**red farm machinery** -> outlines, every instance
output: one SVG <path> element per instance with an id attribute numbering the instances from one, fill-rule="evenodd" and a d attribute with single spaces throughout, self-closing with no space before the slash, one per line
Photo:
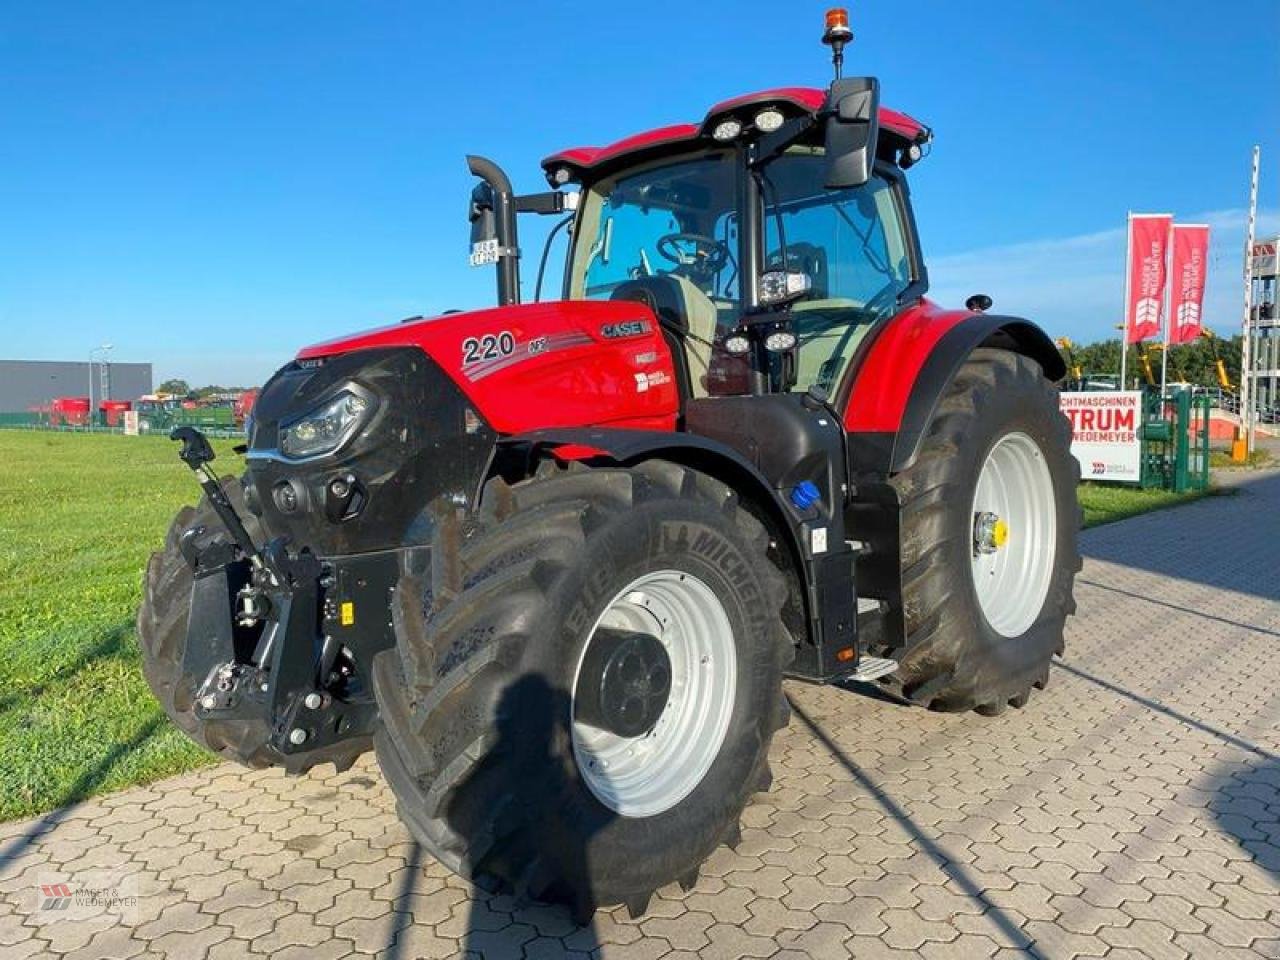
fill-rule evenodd
<path id="1" fill-rule="evenodd" d="M 925 124 L 881 106 L 877 79 L 839 75 L 848 19 L 832 10 L 824 39 L 836 54 L 836 78 L 828 87 L 771 89 L 716 103 L 700 120 L 555 154 L 541 163 L 551 190 L 518 196 L 496 163 L 470 156 L 472 260 L 497 272 L 497 307 L 401 323 L 304 348 L 263 387 L 252 412 L 243 477 L 218 479 L 206 439 L 189 426 L 174 431 L 206 497 L 180 513 L 147 572 L 139 629 L 148 681 L 171 718 L 196 740 L 232 760 L 300 772 L 329 761 L 341 769 L 372 747 L 413 836 L 450 868 L 588 913 L 597 905 L 622 903 L 639 913 L 659 885 L 696 882 L 700 864 L 722 843 L 733 843 L 749 796 L 770 788 L 769 741 L 789 719 L 782 679 L 875 683 L 890 695 L 931 709 L 995 714 L 1024 705 L 1062 648 L 1078 559 L 1077 473 L 1055 383 L 1066 374 L 1056 347 L 1034 323 L 993 313 L 983 294 L 954 310 L 932 303 L 905 176 L 933 139 Z M 520 303 L 518 215 L 560 215 L 570 237 L 560 299 Z"/>

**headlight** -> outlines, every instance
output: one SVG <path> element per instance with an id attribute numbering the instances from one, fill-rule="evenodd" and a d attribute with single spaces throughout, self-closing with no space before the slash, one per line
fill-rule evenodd
<path id="1" fill-rule="evenodd" d="M 300 459 L 321 456 L 334 452 L 356 432 L 367 418 L 372 408 L 370 401 L 345 389 L 334 399 L 280 429 L 280 452 L 290 459 Z"/>

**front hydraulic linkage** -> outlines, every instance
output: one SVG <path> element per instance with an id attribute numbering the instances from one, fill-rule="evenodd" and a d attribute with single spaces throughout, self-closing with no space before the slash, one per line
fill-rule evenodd
<path id="1" fill-rule="evenodd" d="M 335 642 L 328 628 L 321 632 L 328 606 L 322 595 L 336 580 L 327 565 L 305 548 L 292 554 L 281 536 L 259 548 L 209 465 L 215 454 L 203 433 L 191 427 L 178 427 L 170 436 L 182 443 L 180 458 L 192 469 L 231 541 L 196 525 L 181 534 L 178 547 L 194 573 L 182 674 L 194 691 L 194 713 L 205 725 L 208 742 L 229 747 L 241 760 L 252 763 L 275 762 L 296 773 L 320 762 L 331 761 L 342 770 L 367 747 L 377 713 L 368 688 L 354 677 L 356 666 L 348 648 Z"/>

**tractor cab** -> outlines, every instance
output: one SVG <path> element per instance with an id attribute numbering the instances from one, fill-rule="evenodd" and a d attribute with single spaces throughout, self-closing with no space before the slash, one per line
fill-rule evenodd
<path id="1" fill-rule="evenodd" d="M 636 300 L 648 304 L 670 335 L 689 397 L 817 389 L 833 393 L 866 331 L 898 310 L 902 294 L 922 278 L 900 172 L 885 164 L 860 185 L 835 189 L 825 187 L 828 164 L 821 143 L 794 142 L 767 162 L 753 165 L 754 144 L 748 136 L 739 143 L 678 152 L 617 171 L 585 185 L 564 283 L 568 299 Z M 744 215 L 744 204 L 751 204 L 759 213 Z"/>
<path id="2" fill-rule="evenodd" d="M 700 121 L 647 131 L 603 147 L 577 147 L 551 155 L 542 162 L 552 193 L 512 197 L 508 180 L 491 161 L 470 157 L 472 169 L 482 180 L 471 197 L 472 262 L 497 264 L 499 302 L 508 306 L 519 301 L 515 212 L 569 213 L 570 244 L 562 290 L 564 300 L 641 301 L 655 314 L 669 343 L 682 395 L 687 398 L 819 390 L 833 395 L 845 385 L 854 355 L 868 332 L 927 289 L 903 171 L 921 158 L 933 134 L 914 119 L 880 107 L 877 79 L 838 77 L 827 90 L 798 87 L 766 90 L 715 104 Z"/>

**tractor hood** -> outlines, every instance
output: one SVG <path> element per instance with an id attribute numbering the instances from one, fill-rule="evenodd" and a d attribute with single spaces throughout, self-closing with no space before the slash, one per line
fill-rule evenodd
<path id="1" fill-rule="evenodd" d="M 413 347 L 422 350 L 440 367 L 498 434 L 515 434 L 543 428 L 604 425 L 673 430 L 680 403 L 670 350 L 651 311 L 640 303 L 620 301 L 552 301 L 450 314 L 409 321 L 309 346 L 298 353 L 297 362 L 310 365 L 355 352 L 393 347 Z"/>

